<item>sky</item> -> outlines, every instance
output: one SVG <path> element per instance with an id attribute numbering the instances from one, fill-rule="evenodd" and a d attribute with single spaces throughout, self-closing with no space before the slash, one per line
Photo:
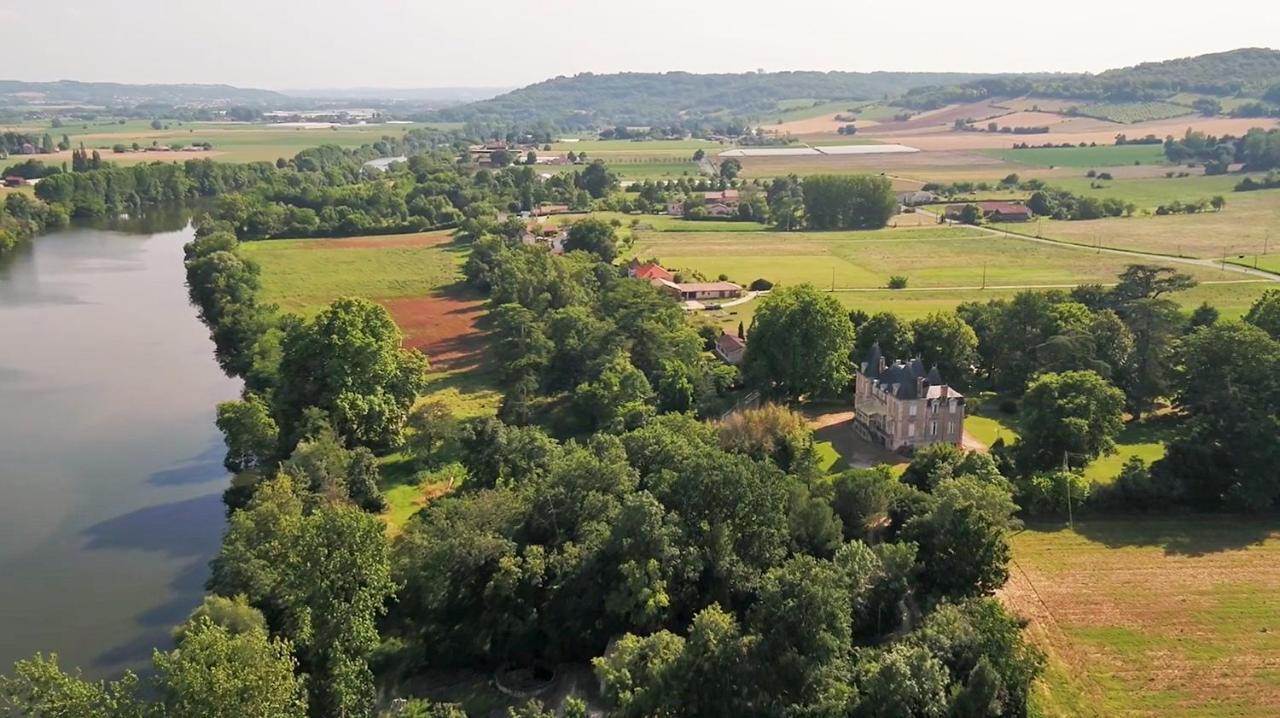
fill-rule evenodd
<path id="1" fill-rule="evenodd" d="M 1070 2 L 958 2 L 954 0 L 648 0 L 644 2 L 590 2 L 583 0 L 63 0 L 50 3 L 0 0 L 8 61 L 0 71 L 0 79 L 229 84 L 270 89 L 366 87 L 511 87 L 582 72 L 658 71 L 727 72 L 797 70 L 908 70 L 994 72 L 1091 71 L 1242 47 L 1280 47 L 1280 16 L 1271 0 L 1217 0 L 1191 17 L 1166 0 L 1074 0 Z M 25 33 L 20 26 L 34 21 L 40 28 Z"/>

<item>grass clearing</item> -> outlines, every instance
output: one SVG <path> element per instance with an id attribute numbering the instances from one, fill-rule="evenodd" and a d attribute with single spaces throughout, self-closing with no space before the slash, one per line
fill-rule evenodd
<path id="1" fill-rule="evenodd" d="M 1036 707 L 1045 717 L 1072 716 L 1272 716 L 1280 702 L 1280 681 L 1276 681 L 1280 655 L 1280 522 L 1239 517 L 1126 518 L 1077 520 L 1075 531 L 1059 526 L 1038 526 L 1012 537 L 1015 562 L 1010 583 L 1001 592 L 1002 600 L 1031 621 L 1029 632 L 1048 654 L 1051 666 L 1036 695 Z"/>
<path id="2" fill-rule="evenodd" d="M 1164 457 L 1166 451 L 1165 444 L 1172 437 L 1174 426 L 1168 419 L 1155 418 L 1144 421 L 1127 423 L 1116 439 L 1116 452 L 1110 455 L 1101 457 L 1090 463 L 1084 470 L 1084 477 L 1093 483 L 1110 484 L 1115 480 L 1124 464 L 1132 457 L 1140 458 L 1148 465 Z"/>

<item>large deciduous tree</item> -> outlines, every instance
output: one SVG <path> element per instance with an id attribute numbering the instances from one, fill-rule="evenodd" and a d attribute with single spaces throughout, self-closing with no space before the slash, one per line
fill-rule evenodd
<path id="1" fill-rule="evenodd" d="M 336 300 L 311 321 L 291 328 L 283 339 L 279 386 L 276 396 L 277 415 L 282 431 L 296 442 L 299 422 L 306 407 L 317 407 L 332 417 L 334 428 L 345 441 L 383 449 L 398 444 L 410 406 L 425 386 L 427 363 L 422 353 L 401 347 L 402 335 L 385 308 L 365 299 L 346 297 Z"/>
<path id="2" fill-rule="evenodd" d="M 1069 464 L 1079 466 L 1114 449 L 1114 440 L 1122 427 L 1123 393 L 1090 370 L 1042 374 L 1030 384 L 1023 400 L 1023 416 L 1019 455 L 1022 467 L 1028 469 L 1045 469 L 1061 465 L 1065 456 Z"/>
<path id="3" fill-rule="evenodd" d="M 913 349 L 927 367 L 937 367 L 944 380 L 952 385 L 965 386 L 972 374 L 972 369 L 977 357 L 977 336 L 973 329 L 954 313 L 934 313 L 910 323 Z"/>
<path id="4" fill-rule="evenodd" d="M 745 361 L 745 373 L 749 380 L 772 393 L 794 398 L 806 395 L 833 395 L 845 390 L 851 379 L 850 349 L 853 345 L 854 332 L 846 312 L 835 298 L 817 291 L 812 285 L 805 284 L 774 291 L 762 301 L 751 329 Z"/>

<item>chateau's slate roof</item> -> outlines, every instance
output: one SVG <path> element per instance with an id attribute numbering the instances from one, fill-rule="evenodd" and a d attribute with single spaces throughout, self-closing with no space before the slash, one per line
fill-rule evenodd
<path id="1" fill-rule="evenodd" d="M 884 356 L 877 341 L 858 370 L 868 378 L 881 384 L 884 389 L 900 400 L 910 400 L 924 398 L 937 398 L 941 396 L 940 388 L 945 384 L 936 365 L 927 370 L 919 356 L 907 362 L 898 360 L 891 363 L 886 360 L 886 367 L 881 372 L 879 365 Z M 955 397 L 963 397 L 960 393 L 950 389 L 949 394 Z"/>

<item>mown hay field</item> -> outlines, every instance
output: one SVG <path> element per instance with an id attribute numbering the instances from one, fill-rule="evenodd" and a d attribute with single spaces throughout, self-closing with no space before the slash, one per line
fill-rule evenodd
<path id="1" fill-rule="evenodd" d="M 1013 536 L 1012 577 L 1000 596 L 1012 609 L 1030 620 L 1030 635 L 1049 655 L 1049 667 L 1036 692 L 1034 709 L 1047 718 L 1133 716 L 1172 718 L 1211 716 L 1265 717 L 1280 714 L 1280 522 L 1243 517 L 1192 517 L 1166 518 L 1131 517 L 1077 519 L 1074 531 L 1064 526 L 1033 526 Z"/>

